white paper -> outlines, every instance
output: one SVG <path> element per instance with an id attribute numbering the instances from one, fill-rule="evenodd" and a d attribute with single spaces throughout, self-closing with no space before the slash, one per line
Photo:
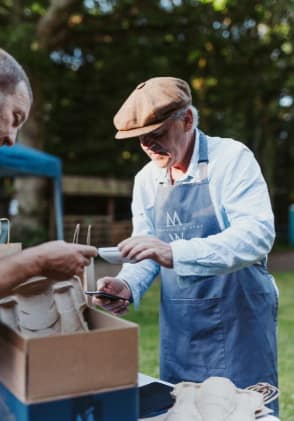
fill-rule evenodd
<path id="1" fill-rule="evenodd" d="M 108 262 L 112 264 L 121 264 L 126 262 L 131 263 L 135 263 L 129 259 L 122 257 L 118 248 L 119 247 L 104 247 L 102 248 L 98 248 L 98 255 L 102 258 Z"/>

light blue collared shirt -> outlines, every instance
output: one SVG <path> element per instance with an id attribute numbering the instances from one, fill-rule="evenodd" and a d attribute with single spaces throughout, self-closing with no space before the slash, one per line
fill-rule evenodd
<path id="1" fill-rule="evenodd" d="M 208 176 L 210 192 L 216 215 L 222 232 L 203 238 L 195 238 L 188 240 L 181 239 L 175 240 L 170 243 L 172 249 L 174 269 L 177 275 L 181 278 L 192 276 L 213 276 L 232 272 L 261 261 L 265 259 L 272 247 L 275 236 L 274 219 L 267 187 L 258 164 L 252 152 L 243 144 L 232 139 L 207 136 L 209 161 L 208 168 Z M 138 172 L 135 178 L 132 206 L 133 222 L 133 235 L 150 235 L 155 236 L 154 219 L 154 202 L 161 199 L 156 197 L 158 183 L 164 183 L 168 182 L 167 170 L 158 167 L 151 161 Z M 117 277 L 127 281 L 132 291 L 135 307 L 139 304 L 140 299 L 159 272 L 160 268 L 158 264 L 150 259 L 134 264 L 124 264 Z M 184 177 L 176 183 L 193 182 L 200 178 L 198 161 L 199 133 L 197 129 L 195 146 L 188 169 Z"/>

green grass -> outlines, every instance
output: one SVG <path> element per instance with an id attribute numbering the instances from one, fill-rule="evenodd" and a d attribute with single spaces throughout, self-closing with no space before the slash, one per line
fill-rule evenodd
<path id="1" fill-rule="evenodd" d="M 280 292 L 279 323 L 278 326 L 279 352 L 279 378 L 281 394 L 280 402 L 281 412 L 281 420 L 286 421 L 294 421 L 294 272 L 288 272 L 274 274 L 277 281 Z"/>
<path id="2" fill-rule="evenodd" d="M 144 296 L 139 309 L 136 312 L 132 306 L 130 311 L 125 318 L 139 324 L 140 330 L 139 355 L 139 371 L 154 377 L 159 377 L 159 364 L 158 345 L 159 341 L 158 320 L 158 313 L 160 297 L 160 293 L 159 282 L 155 282 L 151 288 L 147 292 Z"/>
<path id="3" fill-rule="evenodd" d="M 294 421 L 294 272 L 274 273 L 280 292 L 279 325 L 279 376 L 281 396 L 280 401 L 280 417 L 282 421 Z M 158 318 L 159 296 L 159 283 L 155 282 L 145 295 L 139 310 L 135 311 L 131 309 L 126 318 L 139 324 L 140 328 L 139 367 L 140 372 L 156 377 L 159 377 L 158 348 Z"/>

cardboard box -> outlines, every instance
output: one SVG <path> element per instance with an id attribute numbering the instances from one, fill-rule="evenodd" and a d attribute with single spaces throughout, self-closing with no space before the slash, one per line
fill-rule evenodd
<path id="1" fill-rule="evenodd" d="M 138 328 L 136 324 L 118 318 L 104 312 L 87 308 L 86 318 L 91 330 L 87 332 L 25 339 L 5 325 L 0 324 L 0 382 L 20 401 L 28 404 L 51 400 L 78 396 L 116 389 L 135 387 L 137 382 L 138 362 Z"/>

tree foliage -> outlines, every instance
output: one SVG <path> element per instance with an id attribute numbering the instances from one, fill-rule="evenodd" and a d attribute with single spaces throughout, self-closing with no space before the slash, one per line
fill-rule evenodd
<path id="1" fill-rule="evenodd" d="M 138 0 L 54 0 L 49 1 L 3 0 L 0 7 L 0 42 L 25 65 L 31 75 L 37 99 L 34 116 L 39 128 L 43 127 L 42 135 L 32 143 L 63 157 L 65 173 L 131 177 L 145 160 L 136 140 L 114 141 L 113 116 L 122 102 L 138 83 L 153 76 L 172 75 L 186 79 L 192 86 L 194 103 L 200 111 L 200 127 L 210 134 L 236 138 L 246 143 L 255 152 L 271 189 L 276 206 L 287 204 L 294 190 L 291 163 L 294 157 L 293 134 L 293 111 L 294 63 L 293 54 L 294 0 L 288 0 Z"/>

